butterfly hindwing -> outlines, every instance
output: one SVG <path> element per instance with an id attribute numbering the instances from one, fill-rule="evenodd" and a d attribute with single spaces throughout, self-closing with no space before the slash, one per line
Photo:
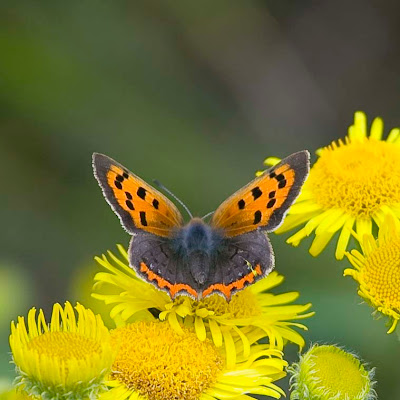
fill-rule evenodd
<path id="1" fill-rule="evenodd" d="M 229 300 L 233 294 L 260 279 L 271 272 L 274 267 L 274 256 L 272 248 L 266 233 L 259 230 L 256 230 L 245 234 L 226 239 L 221 251 L 217 258 L 214 266 L 211 271 L 207 284 L 202 293 L 202 297 L 208 296 L 214 293 L 218 293 L 223 295 Z"/>
<path id="2" fill-rule="evenodd" d="M 306 150 L 293 154 L 282 160 L 280 163 L 266 171 L 261 175 L 235 193 L 219 206 L 213 216 L 211 223 L 213 227 L 222 229 L 227 237 L 232 237 L 253 231 L 258 228 L 268 231 L 274 231 L 281 223 L 286 213 L 297 197 L 300 193 L 301 187 L 308 174 L 309 168 L 309 154 Z"/>
<path id="3" fill-rule="evenodd" d="M 171 248 L 169 239 L 144 232 L 139 232 L 132 237 L 128 252 L 130 264 L 141 278 L 151 283 L 161 290 L 165 291 L 173 298 L 180 294 L 188 295 L 193 298 L 197 298 L 199 294 L 197 289 L 197 285 L 186 265 L 174 253 Z"/>
<path id="4" fill-rule="evenodd" d="M 130 264 L 141 278 L 153 284 L 159 289 L 167 292 L 172 299 L 179 295 L 187 295 L 195 299 L 200 299 L 216 293 L 222 295 L 229 300 L 233 294 L 267 275 L 274 268 L 274 254 L 266 233 L 258 230 L 231 238 L 227 238 L 221 246 L 215 259 L 211 260 L 211 266 L 207 281 L 203 284 L 199 284 L 194 278 L 190 271 L 190 265 L 184 260 L 179 258 L 171 248 L 170 239 L 143 232 L 138 233 L 133 235 L 128 251 Z"/>
<path id="5" fill-rule="evenodd" d="M 97 180 L 102 189 L 106 199 L 120 219 L 122 224 L 127 231 L 132 234 L 139 230 L 143 230 L 159 236 L 168 237 L 172 228 L 182 226 L 183 219 L 179 211 L 173 203 L 162 194 L 144 181 L 132 173 L 120 164 L 107 156 L 96 153 L 93 156 L 93 163 L 94 173 Z"/>

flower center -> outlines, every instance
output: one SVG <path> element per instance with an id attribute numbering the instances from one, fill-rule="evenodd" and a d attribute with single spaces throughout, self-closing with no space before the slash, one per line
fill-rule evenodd
<path id="1" fill-rule="evenodd" d="M 315 197 L 317 203 L 326 209 L 333 208 L 338 208 L 355 217 L 369 217 L 384 205 L 390 205 L 400 203 L 400 154 L 400 148 L 398 144 L 381 141 L 370 138 L 350 140 L 348 144 L 333 145 L 323 149 L 319 158 L 313 167 L 312 171 L 304 187 L 312 192 Z"/>
<path id="2" fill-rule="evenodd" d="M 186 329 L 183 336 L 174 331 L 168 323 L 140 321 L 114 330 L 111 334 L 112 342 L 120 348 L 119 352 L 112 368 L 111 378 L 120 381 L 127 387 L 152 400 L 174 400 L 180 398 L 187 400 L 197 400 L 202 392 L 212 385 L 216 380 L 224 365 L 224 361 L 217 349 L 209 340 L 201 341 L 197 338 L 196 334 Z"/>
<path id="3" fill-rule="evenodd" d="M 243 318 L 247 317 L 258 316 L 262 314 L 262 310 L 260 306 L 259 302 L 255 295 L 250 288 L 247 288 L 241 291 L 240 291 L 233 296 L 231 300 L 228 304 L 229 310 L 233 317 L 238 318 Z"/>
<path id="4" fill-rule="evenodd" d="M 360 271 L 363 276 L 363 280 L 368 288 L 369 293 L 378 305 L 382 305 L 387 308 L 400 310 L 400 293 L 399 289 L 400 285 L 400 238 L 396 238 L 383 243 L 381 243 L 379 247 L 369 254 L 365 262 L 364 268 Z"/>
<path id="5" fill-rule="evenodd" d="M 33 351 L 42 356 L 44 355 L 52 358 L 56 358 L 60 360 L 67 361 L 72 359 L 77 360 L 86 360 L 96 354 L 100 355 L 102 351 L 100 342 L 90 338 L 85 337 L 77 333 L 71 332 L 63 332 L 57 331 L 55 332 L 46 332 L 39 336 L 32 338 L 27 345 L 27 349 Z"/>
<path id="6" fill-rule="evenodd" d="M 355 399 L 360 399 L 365 391 L 368 384 L 368 379 L 367 374 L 359 360 L 350 354 L 331 346 L 321 346 L 313 348 L 312 352 L 314 365 L 313 372 L 314 377 L 318 379 L 316 391 L 320 392 L 322 398 L 334 398 L 338 400 Z"/>
<path id="7" fill-rule="evenodd" d="M 222 296 L 215 294 L 204 299 L 199 302 L 192 300 L 192 306 L 195 310 L 204 308 L 215 313 L 216 316 L 219 316 L 229 314 L 234 318 L 244 318 L 262 315 L 262 310 L 257 299 L 255 294 L 251 291 L 250 287 L 245 289 L 233 295 L 231 301 L 227 302 Z"/>

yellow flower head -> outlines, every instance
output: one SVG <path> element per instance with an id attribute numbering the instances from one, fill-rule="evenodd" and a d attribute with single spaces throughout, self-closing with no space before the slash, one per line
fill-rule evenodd
<path id="1" fill-rule="evenodd" d="M 246 361 L 240 360 L 231 368 L 226 367 L 224 354 L 209 340 L 200 341 L 191 329 L 183 328 L 179 334 L 168 323 L 157 321 L 140 321 L 115 329 L 111 334 L 113 343 L 120 349 L 114 362 L 108 383 L 112 390 L 101 395 L 101 400 L 125 399 L 134 400 L 168 400 L 183 399 L 187 400 L 246 399 L 245 393 L 262 394 L 278 398 L 284 392 L 272 382 L 284 376 L 283 369 L 286 363 L 281 359 L 281 352 L 269 349 L 267 345 L 255 345 L 251 350 L 251 357 Z"/>
<path id="2" fill-rule="evenodd" d="M 373 388 L 374 384 L 373 380 L 374 370 L 368 371 L 366 368 L 356 356 L 332 345 L 315 345 L 306 353 L 300 357 L 299 363 L 293 365 L 287 369 L 292 375 L 290 380 L 291 386 L 291 400 L 304 400 L 308 399 L 317 400 L 371 400 L 376 399 L 376 394 Z"/>
<path id="3" fill-rule="evenodd" d="M 33 396 L 41 396 L 46 399 L 62 399 L 75 400 L 95 397 L 97 393 L 104 388 L 103 382 L 105 375 L 109 372 L 115 353 L 111 345 L 110 336 L 99 315 L 95 316 L 91 310 L 85 309 L 80 303 L 75 307 L 77 318 L 71 304 L 67 302 L 64 309 L 58 304 L 54 305 L 50 325 L 46 323 L 42 309 L 36 319 L 36 309 L 32 308 L 28 313 L 27 328 L 23 317 L 19 317 L 17 324 L 11 323 L 10 346 L 18 374 L 17 385 Z"/>
<path id="4" fill-rule="evenodd" d="M 310 308 L 312 304 L 300 305 L 287 304 L 297 299 L 299 293 L 293 292 L 275 295 L 266 291 L 278 285 L 283 281 L 283 277 L 274 272 L 258 282 L 235 294 L 229 303 L 221 296 L 213 295 L 200 301 L 196 301 L 186 296 L 180 296 L 173 300 L 164 292 L 158 290 L 152 285 L 141 280 L 127 264 L 128 259 L 125 251 L 122 246 L 118 246 L 124 260 L 120 260 L 109 251 L 109 257 L 116 265 L 112 265 L 106 256 L 95 259 L 109 272 L 100 272 L 95 277 L 96 282 L 94 297 L 114 306 L 110 312 L 113 319 L 125 321 L 133 321 L 139 317 L 143 318 L 143 313 L 147 313 L 147 317 L 151 319 L 154 314 L 161 320 L 167 320 L 177 332 L 181 332 L 183 326 L 190 326 L 194 328 L 198 338 L 203 341 L 207 338 L 211 339 L 217 347 L 225 346 L 228 357 L 227 363 L 232 366 L 235 362 L 236 350 L 234 343 L 237 337 L 242 343 L 245 357 L 249 352 L 249 340 L 256 340 L 268 335 L 271 346 L 282 350 L 285 341 L 291 341 L 303 347 L 304 341 L 301 335 L 292 328 L 294 326 L 306 330 L 306 326 L 291 321 L 308 317 L 314 313 L 304 313 Z"/>
<path id="5" fill-rule="evenodd" d="M 383 121 L 376 117 L 372 124 L 369 137 L 367 133 L 367 121 L 364 113 L 356 111 L 354 122 L 344 140 L 339 141 L 317 151 L 318 159 L 311 169 L 309 176 L 296 203 L 292 206 L 287 217 L 277 233 L 288 231 L 306 222 L 305 226 L 286 241 L 296 247 L 301 240 L 315 232 L 315 237 L 310 248 L 310 253 L 316 257 L 331 240 L 336 232 L 340 231 L 336 251 L 336 259 L 342 259 L 348 245 L 352 229 L 354 225 L 359 237 L 371 232 L 374 224 L 381 228 L 385 215 L 390 214 L 398 218 L 400 217 L 400 128 L 392 129 L 386 140 L 382 140 L 383 132 Z M 267 164 L 276 160 L 266 159 Z"/>
<path id="6" fill-rule="evenodd" d="M 385 218 L 385 222 L 379 231 L 378 240 L 376 241 L 371 234 L 365 234 L 360 241 L 363 254 L 356 250 L 352 250 L 351 253 L 345 253 L 354 268 L 345 269 L 344 275 L 353 277 L 359 284 L 358 294 L 370 304 L 374 308 L 376 313 L 389 317 L 391 322 L 388 333 L 392 333 L 395 329 L 400 318 L 400 237 L 399 224 L 397 220 L 389 216 Z"/>

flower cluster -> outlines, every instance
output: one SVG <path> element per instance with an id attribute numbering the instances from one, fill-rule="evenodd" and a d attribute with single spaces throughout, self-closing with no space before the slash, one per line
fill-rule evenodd
<path id="1" fill-rule="evenodd" d="M 367 119 L 364 113 L 356 111 L 353 125 L 349 127 L 348 135 L 327 147 L 317 150 L 317 160 L 312 167 L 308 178 L 299 197 L 290 210 L 283 224 L 276 232 L 282 233 L 305 224 L 301 229 L 287 239 L 288 243 L 297 246 L 305 237 L 315 234 L 309 251 L 314 256 L 319 255 L 329 242 L 339 233 L 335 253 L 337 260 L 346 256 L 354 268 L 346 268 L 343 275 L 353 277 L 359 284 L 358 294 L 375 309 L 375 315 L 389 317 L 389 333 L 394 331 L 400 316 L 400 298 L 398 289 L 400 278 L 400 128 L 393 128 L 385 140 L 383 136 L 383 122 L 381 118 L 374 118 L 368 135 Z M 347 251 L 351 237 L 361 250 Z M 276 163 L 279 159 L 272 158 L 265 160 L 268 165 Z"/>
<path id="2" fill-rule="evenodd" d="M 140 359 L 148 360 L 143 367 L 143 371 L 149 368 L 153 371 L 159 370 L 152 362 L 159 362 L 163 365 L 176 365 L 177 370 L 182 367 L 182 360 L 194 367 L 193 376 L 201 376 L 203 371 L 213 371 L 212 375 L 200 382 L 196 394 L 188 394 L 188 388 L 179 388 L 175 384 L 172 389 L 185 394 L 184 399 L 211 398 L 233 398 L 247 393 L 267 395 L 278 398 L 284 392 L 272 382 L 286 375 L 284 369 L 286 362 L 283 358 L 284 345 L 288 342 L 293 342 L 301 348 L 306 344 L 296 328 L 306 329 L 306 326 L 295 321 L 312 316 L 314 312 L 307 312 L 312 304 L 300 305 L 290 304 L 298 298 L 298 292 L 292 292 L 276 295 L 269 291 L 283 282 L 283 277 L 275 272 L 254 284 L 235 294 L 229 302 L 221 296 L 213 295 L 198 301 L 185 296 L 179 296 L 173 300 L 164 292 L 159 291 L 152 285 L 140 279 L 128 264 L 128 256 L 124 248 L 119 245 L 119 258 L 111 252 L 95 259 L 105 270 L 96 274 L 93 297 L 112 305 L 110 314 L 119 324 L 118 330 L 129 330 L 131 336 L 122 347 L 124 351 L 123 360 L 128 360 L 133 341 L 133 327 L 145 321 L 157 328 L 157 334 L 147 334 L 143 339 L 157 354 L 161 353 L 167 337 L 175 338 L 176 344 L 171 343 L 168 347 L 177 349 L 159 360 L 153 353 L 140 355 Z M 137 390 L 137 384 L 128 384 L 122 378 L 120 384 L 113 386 L 123 398 L 122 392 L 129 396 Z M 148 399 L 174 398 L 172 394 L 166 394 L 167 385 L 162 385 L 163 392 L 159 395 L 154 392 L 146 392 Z M 223 394 L 210 383 L 204 384 L 209 381 L 224 386 Z M 145 384 L 148 388 L 160 381 L 159 376 Z M 199 358 L 203 361 L 210 360 L 211 364 L 197 366 Z M 184 381 L 191 382 L 189 386 L 194 390 L 194 384 L 187 375 Z M 195 342 L 202 353 L 195 352 Z M 267 340 L 267 344 L 258 344 L 261 339 Z M 136 366 L 139 362 L 132 359 L 130 363 Z M 192 362 L 187 358 L 189 353 L 194 357 Z M 187 336 L 187 347 L 183 338 Z M 114 377 L 121 378 L 120 372 Z M 213 355 L 206 352 L 207 347 Z M 221 369 L 214 369 L 217 364 Z M 130 371 L 129 380 L 133 376 Z"/>
<path id="3" fill-rule="evenodd" d="M 358 356 L 333 345 L 314 345 L 290 367 L 284 357 L 286 343 L 293 343 L 302 351 L 305 342 L 300 332 L 308 328 L 300 321 L 313 315 L 310 304 L 294 304 L 299 295 L 296 291 L 278 294 L 271 290 L 282 284 L 283 276 L 274 272 L 234 294 L 230 300 L 215 294 L 197 301 L 184 295 L 174 298 L 139 277 L 129 264 L 128 255 L 123 246 L 118 245 L 118 256 L 111 252 L 96 258 L 101 269 L 95 276 L 92 296 L 110 307 L 110 315 L 115 324 L 113 328 L 105 326 L 101 317 L 79 304 L 74 307 L 67 301 L 64 306 L 55 303 L 49 324 L 42 310 L 30 309 L 26 322 L 23 316 L 11 324 L 10 346 L 17 373 L 14 389 L 5 394 L 5 399 L 81 400 L 176 400 L 249 400 L 254 394 L 278 398 L 285 394 L 277 381 L 290 373 L 291 400 L 349 400 L 375 400 L 374 369 L 368 369 Z M 317 158 L 300 194 L 277 233 L 301 227 L 286 241 L 297 247 L 305 237 L 312 235 L 313 239 L 309 252 L 316 257 L 337 236 L 335 255 L 338 260 L 347 257 L 353 267 L 344 269 L 344 275 L 352 277 L 359 285 L 358 294 L 375 309 L 375 314 L 389 318 L 388 334 L 395 331 L 400 317 L 400 166 L 400 128 L 392 129 L 387 138 L 383 140 L 383 122 L 379 117 L 374 120 L 368 133 L 366 116 L 358 111 L 346 138 L 316 151 Z M 265 165 L 275 165 L 280 160 L 272 157 L 265 160 Z M 348 251 L 351 246 L 360 246 Z"/>
<path id="4" fill-rule="evenodd" d="M 297 344 L 301 349 L 304 345 L 304 339 L 294 328 L 306 329 L 305 325 L 293 321 L 311 316 L 314 312 L 306 312 L 312 304 L 300 305 L 289 304 L 296 300 L 299 294 L 294 292 L 275 295 L 268 291 L 283 282 L 283 277 L 274 271 L 263 279 L 235 294 L 229 303 L 219 295 L 212 295 L 198 302 L 186 296 L 180 296 L 173 300 L 164 292 L 159 291 L 152 285 L 138 278 L 135 273 L 128 265 L 128 255 L 122 246 L 118 246 L 122 258 L 117 257 L 112 253 L 95 258 L 105 268 L 106 272 L 100 272 L 95 276 L 94 297 L 108 304 L 112 304 L 111 316 L 119 321 L 130 322 L 142 317 L 151 318 L 155 313 L 160 321 L 166 321 L 178 332 L 182 332 L 182 326 L 192 327 L 199 340 L 203 341 L 208 337 L 217 348 L 224 345 L 227 355 L 228 365 L 235 359 L 237 352 L 237 346 L 232 345 L 239 342 L 247 355 L 250 348 L 249 341 L 255 341 L 268 336 L 270 347 L 282 350 L 285 343 L 289 341 Z"/>
<path id="5" fill-rule="evenodd" d="M 173 300 L 165 293 L 158 290 L 152 285 L 138 278 L 135 272 L 128 264 L 126 250 L 118 245 L 121 256 L 117 257 L 110 252 L 97 260 L 105 270 L 96 274 L 93 296 L 113 306 L 110 314 L 117 328 L 109 330 L 100 317 L 78 303 L 74 309 L 68 301 L 63 308 L 59 303 L 54 305 L 50 323 L 47 323 L 42 309 L 37 313 L 35 307 L 29 311 L 27 321 L 22 317 L 11 324 L 10 344 L 17 373 L 16 387 L 21 396 L 34 399 L 55 400 L 101 399 L 140 400 L 177 400 L 247 399 L 249 394 L 264 395 L 279 399 L 285 392 L 274 382 L 285 376 L 284 345 L 290 341 L 302 348 L 305 343 L 297 328 L 306 330 L 306 326 L 296 321 L 314 315 L 309 310 L 311 304 L 301 305 L 291 304 L 299 297 L 297 292 L 274 294 L 269 290 L 283 282 L 283 277 L 275 272 L 234 295 L 230 302 L 217 295 L 197 301 L 182 295 Z"/>

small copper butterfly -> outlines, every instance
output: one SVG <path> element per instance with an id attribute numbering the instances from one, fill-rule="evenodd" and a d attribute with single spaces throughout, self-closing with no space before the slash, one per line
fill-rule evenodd
<path id="1" fill-rule="evenodd" d="M 223 295 L 228 301 L 233 294 L 270 273 L 274 267 L 274 253 L 266 233 L 275 230 L 282 222 L 287 211 L 298 196 L 309 171 L 309 152 L 301 151 L 289 156 L 273 167 L 265 171 L 259 176 L 233 194 L 218 207 L 208 224 L 200 218 L 192 218 L 186 225 L 179 210 L 167 197 L 109 157 L 98 153 L 93 154 L 94 174 L 107 201 L 119 218 L 123 226 L 132 236 L 128 252 L 130 265 L 140 277 L 167 292 L 172 299 L 179 295 L 187 295 L 198 300 L 214 293 Z"/>

